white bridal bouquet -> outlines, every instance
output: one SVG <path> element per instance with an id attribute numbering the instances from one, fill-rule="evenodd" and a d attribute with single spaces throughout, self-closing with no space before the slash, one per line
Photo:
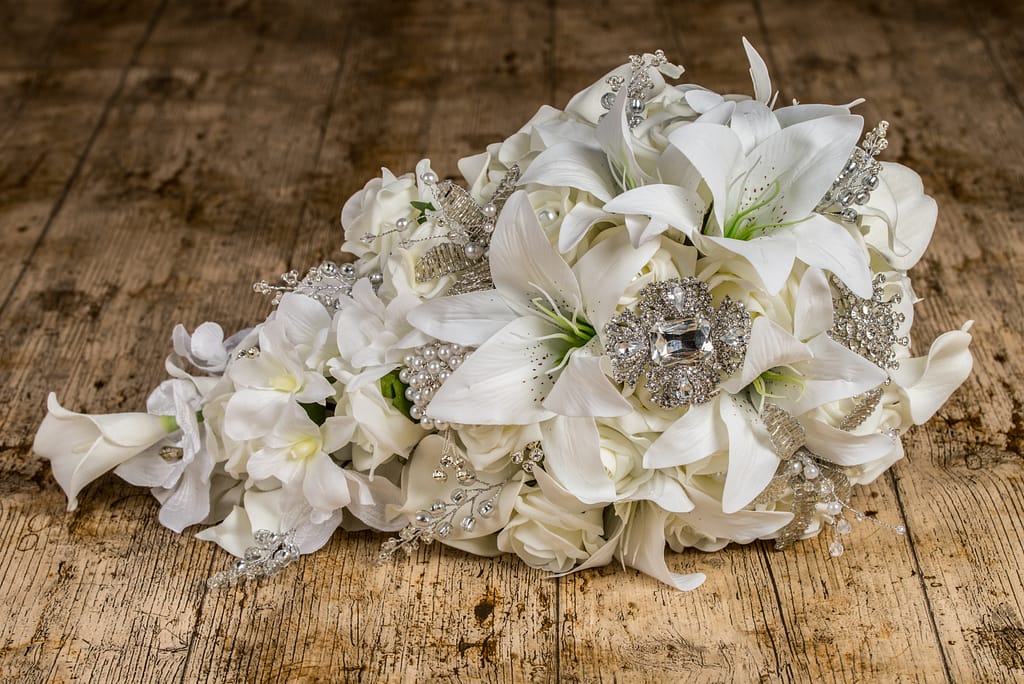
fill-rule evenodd
<path id="1" fill-rule="evenodd" d="M 192 525 L 240 560 L 209 580 L 212 587 L 269 574 L 322 547 L 337 528 L 383 530 L 382 561 L 435 541 L 480 555 L 515 554 L 530 566 L 561 574 L 618 560 L 682 590 L 697 587 L 705 575 L 673 573 L 667 567 L 664 548 L 715 551 L 729 544 L 774 538 L 777 549 L 829 529 L 829 553 L 839 556 L 853 519 L 867 517 L 849 506 L 851 487 L 872 481 L 903 456 L 901 434 L 929 419 L 971 371 L 969 324 L 939 336 L 923 356 L 911 356 L 909 335 L 916 299 L 907 271 L 920 259 L 932 235 L 937 208 L 913 170 L 876 159 L 886 146 L 886 122 L 867 130 L 850 105 L 797 104 L 777 107 L 765 63 L 745 40 L 754 95 L 723 95 L 693 84 L 669 85 L 684 72 L 658 52 L 635 57 L 571 99 L 563 111 L 545 106 L 515 135 L 458 164 L 466 185 L 441 179 L 426 159 L 401 177 L 385 170 L 344 204 L 344 264 L 327 263 L 254 288 L 274 296 L 276 308 L 262 323 L 226 338 L 216 323 L 174 328 L 166 380 L 151 393 L 145 414 L 86 415 L 67 411 L 52 394 L 34 445 L 75 507 L 82 488 L 108 471 L 151 491 L 160 503 L 159 521 L 178 533 Z"/>

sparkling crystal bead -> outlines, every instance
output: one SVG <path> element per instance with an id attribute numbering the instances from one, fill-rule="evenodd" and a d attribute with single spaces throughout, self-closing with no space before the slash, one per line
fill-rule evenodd
<path id="1" fill-rule="evenodd" d="M 650 334 L 651 362 L 660 366 L 667 367 L 679 365 L 693 365 L 707 361 L 714 353 L 711 335 L 711 323 L 705 318 L 686 317 L 662 321 L 655 324 Z"/>
<path id="2" fill-rule="evenodd" d="M 838 557 L 843 554 L 845 549 L 843 544 L 838 541 L 833 541 L 829 546 L 829 552 L 832 557 Z"/>
<path id="3" fill-rule="evenodd" d="M 466 516 L 461 520 L 460 526 L 464 531 L 468 532 L 472 532 L 476 525 L 476 521 L 474 517 L 470 516 Z"/>

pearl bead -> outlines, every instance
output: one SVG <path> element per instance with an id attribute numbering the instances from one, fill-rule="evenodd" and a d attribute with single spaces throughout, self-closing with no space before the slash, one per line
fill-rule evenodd
<path id="1" fill-rule="evenodd" d="M 418 371 L 414 377 L 418 382 L 418 386 L 423 386 L 427 385 L 430 381 L 430 377 L 427 372 L 423 371 Z"/>
<path id="2" fill-rule="evenodd" d="M 436 355 L 440 360 L 445 361 L 451 356 L 451 349 L 449 345 L 443 344 L 437 348 Z"/>
<path id="3" fill-rule="evenodd" d="M 423 348 L 420 352 L 421 357 L 429 361 L 430 360 L 436 357 L 436 348 L 429 346 Z"/>
<path id="4" fill-rule="evenodd" d="M 427 372 L 433 375 L 435 375 L 440 372 L 441 368 L 441 362 L 436 359 L 429 361 L 426 365 Z"/>
<path id="5" fill-rule="evenodd" d="M 400 231 L 404 230 L 408 228 L 410 223 L 408 218 L 402 217 L 395 221 L 395 225 L 396 229 Z"/>
<path id="6" fill-rule="evenodd" d="M 489 203 L 482 207 L 482 212 L 484 216 L 490 218 L 494 218 L 497 214 L 497 207 L 493 203 Z"/>
<path id="7" fill-rule="evenodd" d="M 826 514 L 833 516 L 838 515 L 842 512 L 843 508 L 841 502 L 837 501 L 831 501 L 826 504 L 825 508 Z"/>
<path id="8" fill-rule="evenodd" d="M 403 365 L 407 367 L 411 367 L 413 365 L 414 361 L 417 357 L 413 354 L 406 354 L 403 358 Z"/>
<path id="9" fill-rule="evenodd" d="M 454 343 L 450 343 L 450 349 L 453 354 L 461 354 L 464 350 L 461 344 Z"/>
<path id="10" fill-rule="evenodd" d="M 433 398 L 435 391 L 434 386 L 428 385 L 419 389 L 420 395 L 419 403 L 424 403 L 429 402 Z"/>
<path id="11" fill-rule="evenodd" d="M 425 429 L 430 430 L 434 429 L 434 422 L 431 418 L 427 417 L 423 417 L 420 421 L 421 427 Z"/>
<path id="12" fill-rule="evenodd" d="M 419 379 L 418 374 L 411 374 L 407 382 L 408 386 L 412 388 L 418 388 L 421 384 Z"/>
<path id="13" fill-rule="evenodd" d="M 379 273 L 372 273 L 369 277 L 370 283 L 375 286 L 379 285 L 383 283 L 384 278 L 383 274 Z"/>
<path id="14" fill-rule="evenodd" d="M 410 375 L 410 370 L 407 368 L 403 368 L 399 373 L 399 379 L 402 383 L 407 384 L 409 383 Z"/>
<path id="15" fill-rule="evenodd" d="M 468 242 L 464 247 L 464 252 L 467 257 L 474 260 L 478 259 L 483 256 L 484 251 L 484 247 L 478 243 L 472 242 Z"/>
<path id="16" fill-rule="evenodd" d="M 417 403 L 417 398 L 413 398 L 418 394 L 416 388 L 410 386 L 406 388 L 405 393 L 404 392 L 406 399 Z"/>
<path id="17" fill-rule="evenodd" d="M 544 209 L 538 212 L 538 218 L 543 222 L 550 223 L 557 219 L 558 215 L 554 210 L 550 209 Z"/>
<path id="18" fill-rule="evenodd" d="M 803 469 L 803 474 L 805 479 L 812 480 L 817 478 L 820 474 L 820 470 L 816 465 L 812 464 L 807 464 Z"/>
<path id="19" fill-rule="evenodd" d="M 451 376 L 451 372 L 447 370 L 443 370 L 438 373 L 437 378 L 442 383 L 447 380 Z"/>
<path id="20" fill-rule="evenodd" d="M 433 185 L 437 183 L 438 179 L 437 174 L 431 171 L 428 171 L 422 174 L 421 178 L 425 184 L 429 185 Z"/>
<path id="21" fill-rule="evenodd" d="M 412 358 L 412 362 L 408 365 L 412 368 L 417 370 L 423 367 L 425 364 L 424 360 L 421 357 L 417 356 Z"/>
<path id="22" fill-rule="evenodd" d="M 461 364 L 463 360 L 462 356 L 454 355 L 446 361 L 452 370 L 457 369 Z"/>
<path id="23" fill-rule="evenodd" d="M 410 416 L 415 420 L 419 420 L 423 418 L 424 414 L 423 410 L 420 406 L 414 405 L 409 409 Z"/>
<path id="24" fill-rule="evenodd" d="M 446 422 L 438 420 L 435 420 L 435 426 L 437 430 L 445 430 L 449 428 L 449 426 Z"/>

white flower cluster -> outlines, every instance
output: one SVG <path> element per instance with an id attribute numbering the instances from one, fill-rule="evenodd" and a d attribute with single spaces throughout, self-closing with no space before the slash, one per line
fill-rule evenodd
<path id="1" fill-rule="evenodd" d="M 870 482 L 903 456 L 900 435 L 929 419 L 971 371 L 968 326 L 941 335 L 923 356 L 910 356 L 908 337 L 915 299 L 907 273 L 929 244 L 937 211 L 913 170 L 875 160 L 885 128 L 867 133 L 850 106 L 794 104 L 777 108 L 764 62 L 745 40 L 755 95 L 721 95 L 696 85 L 667 85 L 683 71 L 656 54 L 635 58 L 571 99 L 564 112 L 545 105 L 518 133 L 459 164 L 479 221 L 475 239 L 446 202 L 455 191 L 422 161 L 413 173 L 374 178 L 343 206 L 344 249 L 354 257 L 354 283 L 335 309 L 301 293 L 286 293 L 268 320 L 227 340 L 217 324 L 175 328 L 167 380 L 152 393 L 145 413 L 92 416 L 67 412 L 52 395 L 34 449 L 49 461 L 74 510 L 81 488 L 108 471 L 152 491 L 161 504 L 160 521 L 175 531 L 206 524 L 198 534 L 242 558 L 258 530 L 290 534 L 301 554 L 321 548 L 337 528 L 398 532 L 383 554 L 434 540 L 484 555 L 513 552 L 531 566 L 559 573 L 620 561 L 684 590 L 699 585 L 704 575 L 672 573 L 664 560 L 665 546 L 715 551 L 730 543 L 793 536 L 810 536 L 827 524 L 846 531 L 840 487 Z M 442 252 L 451 267 L 438 277 L 424 277 L 422 266 Z M 787 418 L 792 449 L 765 409 Z M 485 276 L 464 288 L 459 271 L 467 267 Z M 509 173 L 522 174 L 504 197 L 499 189 Z M 831 472 L 826 488 L 803 486 Z"/>

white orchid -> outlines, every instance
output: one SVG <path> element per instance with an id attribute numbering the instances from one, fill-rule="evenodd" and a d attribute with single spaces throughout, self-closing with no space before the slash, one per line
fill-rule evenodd
<path id="1" fill-rule="evenodd" d="M 638 250 L 629 249 L 624 239 L 608 239 L 589 251 L 571 268 L 549 243 L 524 193 L 518 192 L 511 196 L 498 220 L 490 247 L 490 267 L 495 289 L 435 299 L 411 311 L 408 319 L 419 329 L 439 339 L 477 348 L 440 388 L 429 405 L 428 415 L 449 422 L 489 425 L 538 423 L 557 415 L 583 417 L 621 415 L 631 408 L 602 370 L 598 333 L 610 318 L 624 289 L 657 248 L 653 244 Z"/>
<path id="2" fill-rule="evenodd" d="M 294 403 L 321 403 L 334 393 L 334 389 L 322 373 L 308 368 L 294 345 L 288 338 L 285 322 L 270 319 L 259 331 L 259 355 L 254 358 L 237 359 L 228 367 L 227 374 L 237 387 L 227 404 L 224 425 L 226 435 L 233 440 L 246 440 L 261 437 L 270 431 L 283 413 Z"/>

